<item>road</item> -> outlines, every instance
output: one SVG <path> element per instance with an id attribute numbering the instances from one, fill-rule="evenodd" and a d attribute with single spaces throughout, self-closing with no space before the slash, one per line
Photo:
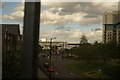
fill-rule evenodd
<path id="1" fill-rule="evenodd" d="M 52 62 L 54 66 L 55 70 L 55 76 L 54 74 L 55 78 L 79 78 L 81 77 L 75 74 L 64 66 L 70 63 L 76 63 L 76 61 L 74 60 L 67 59 L 63 58 L 62 60 L 61 56 L 57 55 L 53 55 L 52 58 Z"/>
<path id="2" fill-rule="evenodd" d="M 77 63 L 78 61 L 64 58 L 62 59 L 60 55 L 52 55 L 52 59 L 51 57 L 52 61 L 51 59 L 52 63 L 52 64 L 55 70 L 54 72 L 51 72 L 51 77 L 54 79 L 60 79 L 58 80 L 67 79 L 71 79 L 78 80 L 76 79 L 83 80 L 80 76 L 74 73 L 65 67 L 65 65 L 69 64 L 70 63 Z M 44 57 L 40 57 L 40 61 L 44 63 L 44 62 L 46 58 Z M 48 74 L 50 74 L 49 72 Z M 46 70 L 47 70 L 47 69 L 46 68 Z"/>

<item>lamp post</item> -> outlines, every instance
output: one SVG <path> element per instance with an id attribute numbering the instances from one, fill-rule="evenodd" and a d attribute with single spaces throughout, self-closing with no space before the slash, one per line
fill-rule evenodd
<path id="1" fill-rule="evenodd" d="M 52 49 L 52 40 L 57 38 L 55 36 L 54 38 L 50 38 L 50 68 L 51 66 L 51 61 Z M 50 80 L 52 78 L 51 75 L 51 71 L 50 74 Z"/>
<path id="2" fill-rule="evenodd" d="M 55 39 L 56 39 L 56 37 L 54 38 L 50 38 L 50 67 L 51 65 L 51 61 L 52 49 L 52 40 Z"/>

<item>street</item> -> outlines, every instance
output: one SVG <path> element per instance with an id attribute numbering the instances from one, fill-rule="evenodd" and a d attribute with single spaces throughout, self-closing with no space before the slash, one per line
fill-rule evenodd
<path id="1" fill-rule="evenodd" d="M 47 72 L 47 68 L 44 67 L 45 73 L 46 71 L 48 75 L 53 79 L 79 79 L 80 80 L 81 77 L 71 71 L 64 66 L 67 64 L 71 63 L 75 63 L 78 61 L 64 58 L 62 59 L 60 55 L 52 55 L 51 62 L 52 65 L 54 69 L 54 72 L 51 72 L 51 75 L 50 72 Z M 40 58 L 39 56 L 40 63 L 43 65 L 46 58 L 46 57 L 41 56 Z"/>

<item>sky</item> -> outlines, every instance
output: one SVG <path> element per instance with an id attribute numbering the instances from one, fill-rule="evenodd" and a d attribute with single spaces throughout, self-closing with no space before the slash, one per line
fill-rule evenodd
<path id="1" fill-rule="evenodd" d="M 83 33 L 85 34 L 89 42 L 94 43 L 92 42 L 97 41 L 101 42 L 102 40 L 102 17 L 105 11 L 115 11 L 118 9 L 118 5 L 117 2 L 42 2 L 41 5 L 41 11 L 40 32 L 40 39 L 42 39 L 44 41 L 46 37 L 49 41 L 50 38 L 56 37 L 56 40 L 54 41 L 62 41 L 72 43 L 78 43 L 80 42 L 80 38 Z M 22 34 L 23 29 L 23 25 L 24 9 L 24 3 L 22 2 L 3 2 L 2 5 L 2 15 L 2 23 L 8 24 L 20 24 L 20 29 Z"/>

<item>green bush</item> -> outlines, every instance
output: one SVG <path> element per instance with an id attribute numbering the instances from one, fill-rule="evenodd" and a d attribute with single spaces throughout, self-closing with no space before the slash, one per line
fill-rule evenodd
<path id="1" fill-rule="evenodd" d="M 110 76 L 114 78 L 120 78 L 119 74 L 120 76 L 120 64 L 114 63 L 108 63 L 110 64 L 106 64 L 104 67 L 104 72 Z"/>

